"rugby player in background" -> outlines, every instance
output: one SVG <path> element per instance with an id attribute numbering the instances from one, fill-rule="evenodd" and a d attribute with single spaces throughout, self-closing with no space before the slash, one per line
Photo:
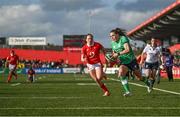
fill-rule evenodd
<path id="1" fill-rule="evenodd" d="M 8 76 L 7 83 L 11 82 L 12 76 L 16 77 L 14 78 L 17 79 L 17 77 L 16 70 L 19 59 L 18 55 L 16 55 L 14 50 L 11 50 L 10 53 L 11 54 L 7 57 L 6 62 L 6 68 L 7 66 L 9 68 L 9 72 Z"/>
<path id="2" fill-rule="evenodd" d="M 30 67 L 27 73 L 28 73 L 28 81 L 31 83 L 35 81 L 35 72 L 32 67 Z"/>
<path id="3" fill-rule="evenodd" d="M 151 44 L 146 46 L 143 51 L 142 54 L 142 56 L 146 55 L 146 59 L 145 60 L 141 60 L 140 64 L 141 64 L 142 67 L 143 63 L 146 70 L 146 77 L 147 77 L 150 84 L 150 86 L 148 90 L 149 94 L 152 91 L 154 83 L 155 83 L 155 78 L 157 71 L 159 67 L 159 57 L 160 59 L 162 52 L 161 54 L 161 49 L 157 46 L 156 39 L 152 38 L 151 39 Z"/>

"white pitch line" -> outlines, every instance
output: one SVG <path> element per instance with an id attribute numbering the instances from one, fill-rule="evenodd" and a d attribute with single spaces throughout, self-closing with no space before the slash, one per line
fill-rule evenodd
<path id="1" fill-rule="evenodd" d="M 77 85 L 98 85 L 95 83 L 77 83 Z"/>
<path id="2" fill-rule="evenodd" d="M 51 107 L 45 108 L 27 108 L 21 107 L 17 107 L 15 108 L 0 108 L 0 110 L 180 110 L 180 107 L 64 107 L 60 108 L 54 107 L 56 108 Z"/>
<path id="3" fill-rule="evenodd" d="M 0 99 L 77 99 L 84 98 L 86 97 L 0 97 Z"/>
<path id="4" fill-rule="evenodd" d="M 14 83 L 16 84 L 11 84 L 11 86 L 16 86 L 22 84 L 20 83 Z"/>
<path id="5" fill-rule="evenodd" d="M 170 91 L 162 89 L 157 88 L 153 88 L 153 90 L 157 90 L 163 92 L 169 93 L 177 95 L 180 95 L 180 93 L 178 92 Z M 130 84 L 141 87 L 148 87 L 140 84 L 129 82 L 129 84 Z M 110 77 L 111 80 L 120 82 L 120 80 L 115 79 L 111 78 Z"/>

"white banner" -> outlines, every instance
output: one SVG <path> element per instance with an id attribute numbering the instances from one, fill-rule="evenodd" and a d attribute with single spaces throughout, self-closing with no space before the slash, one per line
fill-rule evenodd
<path id="1" fill-rule="evenodd" d="M 80 68 L 63 68 L 63 72 L 66 73 L 76 73 L 80 72 Z"/>
<path id="2" fill-rule="evenodd" d="M 8 39 L 9 45 L 46 45 L 46 37 L 9 37 Z"/>
<path id="3" fill-rule="evenodd" d="M 80 68 L 63 68 L 63 72 L 66 73 L 79 73 L 80 72 Z M 119 68 L 107 68 L 105 73 L 108 74 L 114 74 L 118 72 Z M 87 68 L 84 69 L 85 73 L 89 73 Z"/>
<path id="4" fill-rule="evenodd" d="M 107 68 L 105 73 L 108 74 L 114 74 L 118 72 L 119 68 Z"/>

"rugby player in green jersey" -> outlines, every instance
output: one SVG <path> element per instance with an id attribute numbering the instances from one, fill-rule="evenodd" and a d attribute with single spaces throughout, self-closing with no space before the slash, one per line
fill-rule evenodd
<path id="1" fill-rule="evenodd" d="M 124 96 L 131 96 L 131 94 L 128 83 L 128 79 L 126 74 L 127 74 L 129 70 L 132 70 L 135 75 L 137 76 L 138 80 L 143 81 L 145 84 L 149 86 L 147 79 L 143 78 L 141 75 L 138 63 L 137 64 L 136 58 L 132 49 L 130 45 L 129 39 L 128 38 L 125 33 L 125 31 L 119 28 L 117 28 L 110 31 L 110 37 L 112 40 L 111 44 L 113 53 L 112 56 L 114 58 L 119 59 L 120 62 L 118 78 L 120 78 L 122 84 L 125 91 Z"/>

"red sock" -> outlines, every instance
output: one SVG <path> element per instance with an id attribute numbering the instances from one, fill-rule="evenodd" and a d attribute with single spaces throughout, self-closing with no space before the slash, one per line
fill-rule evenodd
<path id="1" fill-rule="evenodd" d="M 12 77 L 12 75 L 11 73 L 8 77 L 7 83 L 8 82 L 10 82 Z"/>
<path id="2" fill-rule="evenodd" d="M 101 87 L 105 93 L 107 90 L 109 92 L 107 88 L 103 83 L 101 86 Z"/>

